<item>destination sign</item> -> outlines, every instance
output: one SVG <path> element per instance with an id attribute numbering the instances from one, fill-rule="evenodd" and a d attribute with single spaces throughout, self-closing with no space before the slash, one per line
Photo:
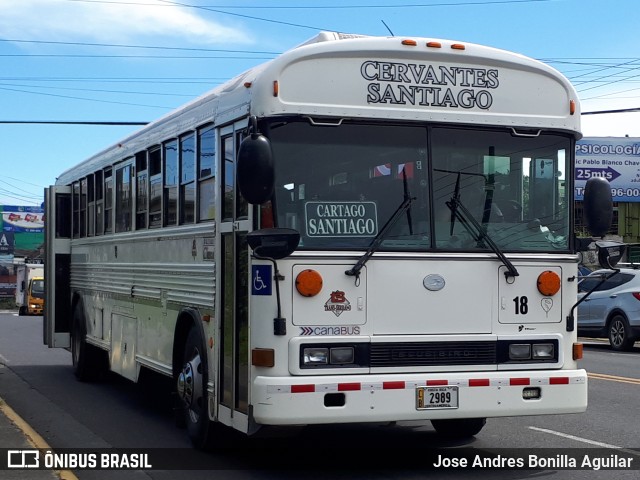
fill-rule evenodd
<path id="1" fill-rule="evenodd" d="M 306 236 L 311 237 L 321 237 L 325 238 L 340 237 L 373 237 L 378 233 L 377 210 L 375 202 L 306 202 L 305 207 Z"/>

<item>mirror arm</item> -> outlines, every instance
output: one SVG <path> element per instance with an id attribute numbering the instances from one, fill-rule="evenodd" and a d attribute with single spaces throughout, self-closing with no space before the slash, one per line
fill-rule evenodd
<path id="1" fill-rule="evenodd" d="M 607 275 L 602 275 L 600 282 L 587 292 L 579 301 L 575 303 L 571 309 L 569 314 L 566 318 L 567 322 L 566 327 L 566 332 L 572 332 L 575 328 L 575 321 L 574 312 L 577 307 L 584 301 L 599 287 L 607 280 L 620 272 L 620 269 L 615 269 Z"/>

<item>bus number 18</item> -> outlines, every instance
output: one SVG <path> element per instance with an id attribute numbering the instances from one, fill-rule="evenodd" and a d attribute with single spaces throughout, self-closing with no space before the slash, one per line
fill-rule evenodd
<path id="1" fill-rule="evenodd" d="M 526 315 L 528 312 L 528 298 L 527 296 L 523 296 L 519 297 L 518 296 L 513 299 L 513 301 L 515 305 L 515 314 L 517 315 L 521 314 L 522 315 Z"/>

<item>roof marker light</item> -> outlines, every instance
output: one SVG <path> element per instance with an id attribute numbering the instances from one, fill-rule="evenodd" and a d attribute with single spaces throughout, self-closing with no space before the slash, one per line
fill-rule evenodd
<path id="1" fill-rule="evenodd" d="M 430 48 L 442 48 L 442 44 L 440 42 L 432 41 L 431 41 L 426 43 L 426 46 Z"/>
<path id="2" fill-rule="evenodd" d="M 451 47 L 451 49 L 458 50 L 464 50 L 466 49 L 465 45 L 461 44 L 452 44 Z"/>
<path id="3" fill-rule="evenodd" d="M 277 80 L 276 79 L 273 83 L 273 95 L 274 97 L 278 97 L 279 93 L 279 84 Z"/>
<path id="4" fill-rule="evenodd" d="M 401 41 L 402 45 L 411 46 L 417 46 L 417 42 L 414 40 L 410 39 L 406 39 Z"/>
<path id="5" fill-rule="evenodd" d="M 576 111 L 576 104 L 575 100 L 570 100 L 570 115 L 574 115 Z"/>

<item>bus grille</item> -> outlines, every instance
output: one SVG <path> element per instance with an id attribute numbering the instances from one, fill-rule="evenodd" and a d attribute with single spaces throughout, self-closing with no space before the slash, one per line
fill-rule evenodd
<path id="1" fill-rule="evenodd" d="M 430 342 L 408 343 L 373 343 L 370 347 L 370 367 L 428 366 L 455 365 L 484 365 L 497 363 L 497 353 L 496 342 L 486 341 L 471 341 L 469 342 Z"/>

